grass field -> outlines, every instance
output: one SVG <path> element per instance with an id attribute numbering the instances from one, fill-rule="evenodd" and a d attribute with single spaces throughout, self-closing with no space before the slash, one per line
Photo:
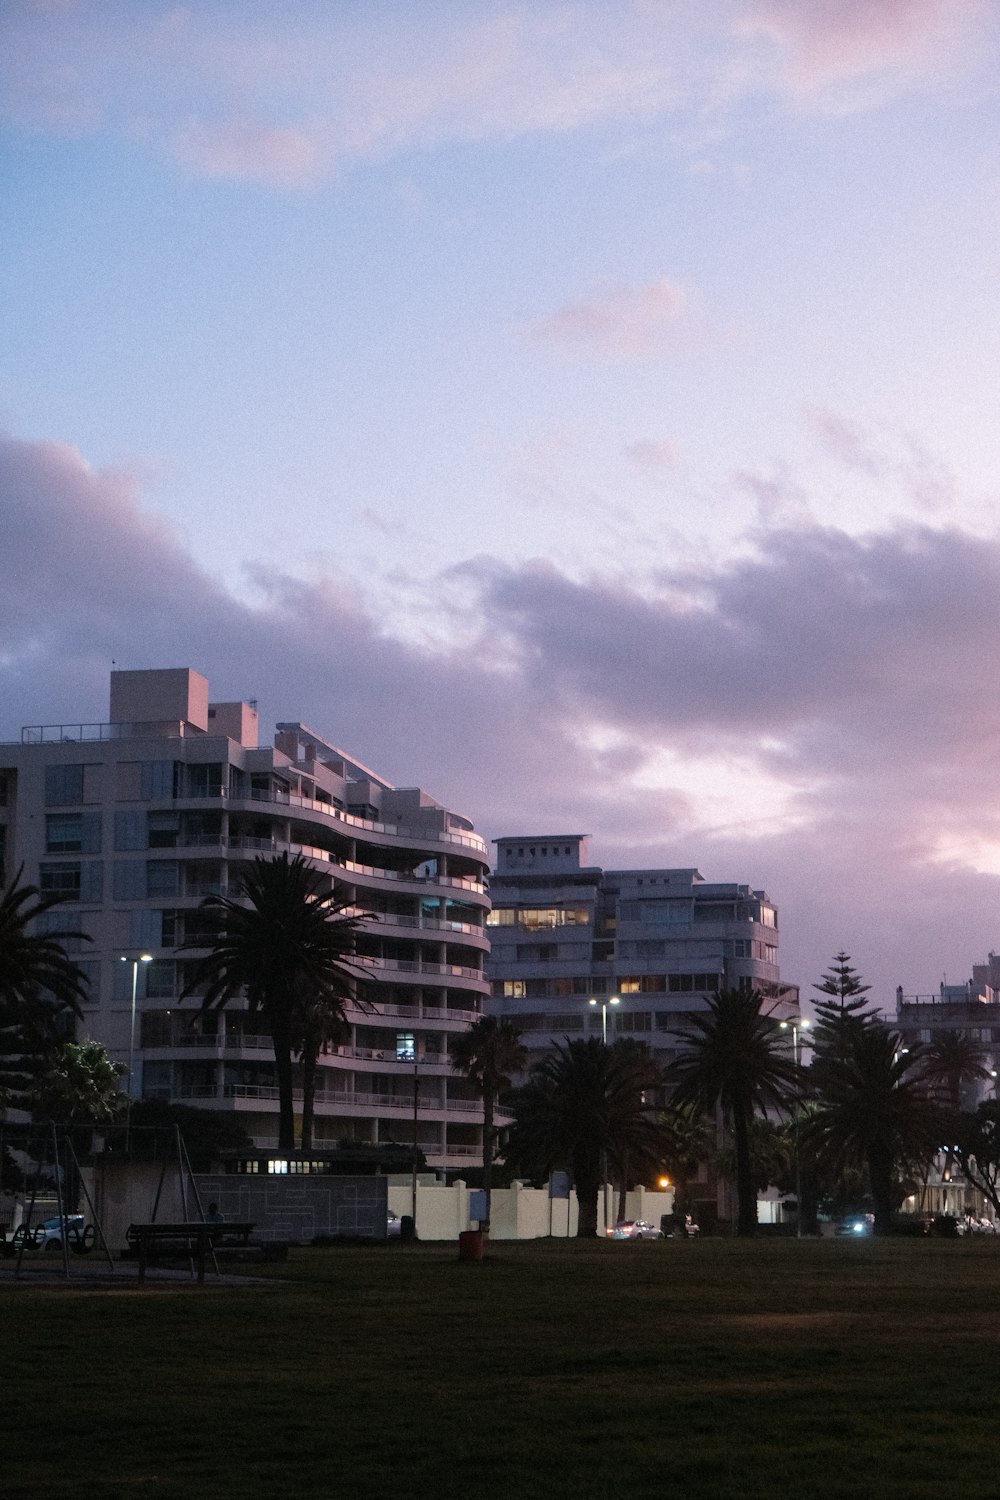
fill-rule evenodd
<path id="1" fill-rule="evenodd" d="M 325 1497 L 530 1500 L 637 1495 L 723 1500 L 733 1497 L 990 1497 L 1000 1497 L 1000 1241 L 687 1242 L 495 1244 L 483 1263 L 460 1262 L 452 1245 L 300 1250 L 259 1287 L 0 1285 L 3 1373 L 0 1493 L 8 1500 L 26 1497 Z"/>

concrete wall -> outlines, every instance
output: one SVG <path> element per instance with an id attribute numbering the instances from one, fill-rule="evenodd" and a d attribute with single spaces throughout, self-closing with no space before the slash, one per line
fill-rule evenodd
<path id="1" fill-rule="evenodd" d="M 237 1174 L 194 1174 L 195 1192 L 189 1180 L 183 1181 L 175 1166 L 161 1178 L 161 1168 L 154 1164 L 133 1164 L 130 1169 L 124 1162 L 120 1167 L 104 1165 L 95 1172 L 91 1193 L 108 1244 L 114 1253 L 125 1247 L 127 1227 L 134 1222 L 185 1222 L 199 1219 L 198 1200 L 203 1211 L 214 1201 L 226 1220 L 254 1222 L 256 1237 L 307 1242 L 320 1235 L 386 1238 L 386 1178 L 373 1176 L 350 1177 Z"/>
<path id="2" fill-rule="evenodd" d="M 510 1189 L 494 1189 L 492 1194 L 490 1235 L 493 1240 L 531 1239 L 548 1236 L 571 1237 L 576 1235 L 578 1223 L 577 1201 L 574 1193 L 567 1199 L 550 1199 L 547 1190 L 527 1188 L 516 1182 Z M 426 1181 L 417 1181 L 416 1233 L 421 1240 L 456 1240 L 460 1232 L 477 1225 L 469 1216 L 470 1190 L 460 1180 L 448 1188 Z M 626 1217 L 647 1219 L 658 1227 L 660 1216 L 673 1211 L 673 1191 L 652 1192 L 639 1188 L 628 1194 Z M 412 1186 L 409 1178 L 389 1177 L 388 1208 L 400 1216 L 412 1214 Z M 617 1193 L 609 1189 L 609 1220 L 613 1224 L 617 1216 Z M 604 1233 L 603 1200 L 598 1198 L 598 1233 Z"/>

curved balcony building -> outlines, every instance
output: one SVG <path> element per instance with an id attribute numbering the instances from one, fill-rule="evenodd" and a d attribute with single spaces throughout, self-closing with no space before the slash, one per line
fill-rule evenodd
<path id="1" fill-rule="evenodd" d="M 242 871 L 254 857 L 302 853 L 336 899 L 373 915 L 360 937 L 358 961 L 371 974 L 372 1013 L 352 1012 L 349 1038 L 319 1058 L 314 1146 L 417 1142 L 434 1167 L 472 1165 L 481 1155 L 482 1104 L 451 1067 L 449 1042 L 477 1017 L 486 994 L 488 850 L 469 822 L 417 789 L 399 789 L 299 723 L 278 724 L 273 747 L 258 747 L 256 706 L 244 703 L 210 704 L 206 679 L 186 670 L 112 673 L 110 723 L 25 729 L 20 746 L 0 747 L 0 819 L 9 871 L 24 861 L 28 877 L 71 898 L 50 919 L 53 928 L 82 927 L 94 940 L 83 957 L 94 997 L 80 1031 L 99 1039 L 131 1073 L 133 1094 L 233 1112 L 261 1149 L 277 1143 L 277 1093 L 270 1043 L 260 1022 L 238 1006 L 201 1018 L 196 1001 L 179 1004 L 194 943 L 204 931 L 203 897 L 211 893 L 238 895 Z"/>

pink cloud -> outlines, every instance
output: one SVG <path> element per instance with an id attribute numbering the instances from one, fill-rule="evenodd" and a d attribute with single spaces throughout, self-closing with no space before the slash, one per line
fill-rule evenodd
<path id="1" fill-rule="evenodd" d="M 611 360 L 652 357 L 669 351 L 678 345 L 678 333 L 687 312 L 687 298 L 684 290 L 674 281 L 664 277 L 640 287 L 624 287 L 610 283 L 601 284 L 579 301 L 566 304 L 533 326 L 529 334 L 535 340 L 568 351 Z"/>
<path id="2" fill-rule="evenodd" d="M 981 0 L 758 0 L 740 17 L 738 31 L 768 35 L 787 51 L 789 83 L 796 92 L 807 93 L 831 84 L 885 71 L 913 72 L 936 66 L 966 32 L 970 21 L 982 8 Z"/>
<path id="3" fill-rule="evenodd" d="M 312 186 L 320 176 L 321 155 L 316 141 L 306 130 L 268 125 L 243 119 L 230 119 L 219 124 L 192 122 L 177 135 L 174 142 L 174 155 L 185 167 L 201 176 L 259 183 L 286 188 Z"/>
<path id="4" fill-rule="evenodd" d="M 637 467 L 651 474 L 661 474 L 675 467 L 677 460 L 677 448 L 675 443 L 669 440 L 638 440 L 626 446 L 625 454 L 629 461 Z"/>

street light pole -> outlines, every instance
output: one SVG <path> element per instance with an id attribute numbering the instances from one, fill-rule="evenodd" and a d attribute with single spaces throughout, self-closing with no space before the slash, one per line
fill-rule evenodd
<path id="1" fill-rule="evenodd" d="M 616 1005 L 620 1004 L 619 996 L 612 996 L 606 1001 L 599 1001 L 593 997 L 589 999 L 589 1005 L 596 1008 L 600 1003 L 601 1011 L 602 1033 L 602 1047 L 607 1048 L 607 1017 L 609 1005 Z M 601 1155 L 601 1166 L 603 1182 L 604 1227 L 607 1232 L 609 1219 L 609 1192 L 607 1158 L 607 1150 L 603 1147 Z"/>
<path id="2" fill-rule="evenodd" d="M 128 1101 L 126 1121 L 126 1152 L 130 1150 L 131 1111 L 135 1093 L 134 1084 L 134 1063 L 138 973 L 140 963 L 148 963 L 152 961 L 152 954 L 142 953 L 132 959 L 130 1024 L 128 1058 Z M 129 959 L 125 953 L 119 956 L 121 962 L 128 963 Z"/>

